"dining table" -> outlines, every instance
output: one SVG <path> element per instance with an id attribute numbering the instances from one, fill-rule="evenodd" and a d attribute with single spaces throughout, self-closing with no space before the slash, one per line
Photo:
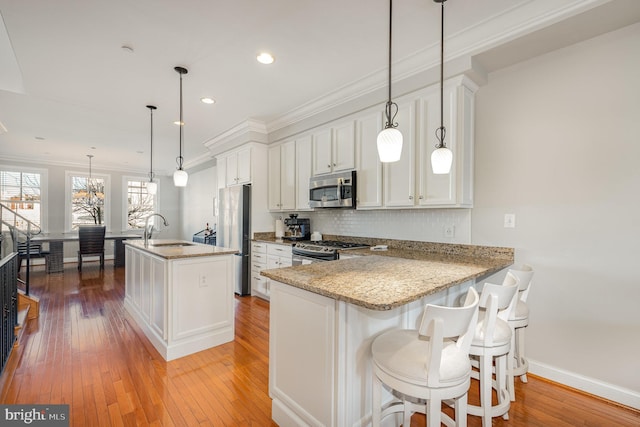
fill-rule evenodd
<path id="1" fill-rule="evenodd" d="M 31 242 L 36 243 L 48 243 L 49 247 L 49 251 L 48 260 L 46 264 L 46 269 L 47 273 L 51 273 L 62 272 L 64 268 L 64 242 L 77 242 L 79 238 L 77 230 L 75 232 L 59 233 L 43 233 L 31 237 Z M 113 240 L 114 244 L 114 267 L 120 267 L 125 265 L 125 250 L 123 241 L 130 239 L 139 239 L 143 237 L 139 234 L 131 233 L 125 233 L 105 232 L 105 240 Z"/>

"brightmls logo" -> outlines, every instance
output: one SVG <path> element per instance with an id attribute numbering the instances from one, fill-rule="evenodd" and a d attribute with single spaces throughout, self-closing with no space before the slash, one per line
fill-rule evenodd
<path id="1" fill-rule="evenodd" d="M 47 427 L 69 427 L 69 405 L 0 405 L 0 426 L 22 426 L 29 425 Z"/>

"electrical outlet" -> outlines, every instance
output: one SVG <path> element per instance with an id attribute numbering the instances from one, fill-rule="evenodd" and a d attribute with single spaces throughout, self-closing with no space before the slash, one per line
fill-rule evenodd
<path id="1" fill-rule="evenodd" d="M 205 275 L 200 275 L 199 286 L 202 287 L 206 287 L 208 286 L 207 281 L 207 276 Z"/>
<path id="2" fill-rule="evenodd" d="M 515 214 L 505 214 L 504 217 L 504 228 L 515 228 Z"/>
<path id="3" fill-rule="evenodd" d="M 446 225 L 444 228 L 444 236 L 447 238 L 454 238 L 455 236 L 455 226 L 453 225 Z"/>

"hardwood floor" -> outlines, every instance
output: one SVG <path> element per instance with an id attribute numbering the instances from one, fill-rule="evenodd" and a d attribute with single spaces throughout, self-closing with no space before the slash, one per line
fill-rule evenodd
<path id="1" fill-rule="evenodd" d="M 253 297 L 236 298 L 236 338 L 233 342 L 167 363 L 159 355 L 124 311 L 124 268 L 113 269 L 109 264 L 103 271 L 89 263 L 80 274 L 74 264 L 68 264 L 62 274 L 47 274 L 39 266 L 32 271 L 31 294 L 40 297 L 40 319 L 29 323 L 19 346 L 11 356 L 8 367 L 0 378 L 1 403 L 70 404 L 71 426 L 276 426 L 271 420 L 271 401 L 268 395 L 268 303 Z M 516 383 L 518 400 L 511 406 L 509 422 L 494 417 L 493 426 L 640 426 L 640 413 L 623 408 L 531 376 L 528 384 Z M 424 426 L 424 416 L 414 415 L 411 426 Z M 480 418 L 469 416 L 468 426 L 481 426 Z M 477 400 L 477 391 L 472 387 L 469 401 Z"/>

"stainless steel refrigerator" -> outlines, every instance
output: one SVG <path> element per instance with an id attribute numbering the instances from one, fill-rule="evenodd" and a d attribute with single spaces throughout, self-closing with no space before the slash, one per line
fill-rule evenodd
<path id="1" fill-rule="evenodd" d="M 235 293 L 242 295 L 247 295 L 251 293 L 249 276 L 250 264 L 249 254 L 250 242 L 250 215 L 251 185 L 239 185 L 220 189 L 218 203 L 218 215 L 216 245 L 237 250 L 239 253 L 234 257 L 235 279 Z"/>

